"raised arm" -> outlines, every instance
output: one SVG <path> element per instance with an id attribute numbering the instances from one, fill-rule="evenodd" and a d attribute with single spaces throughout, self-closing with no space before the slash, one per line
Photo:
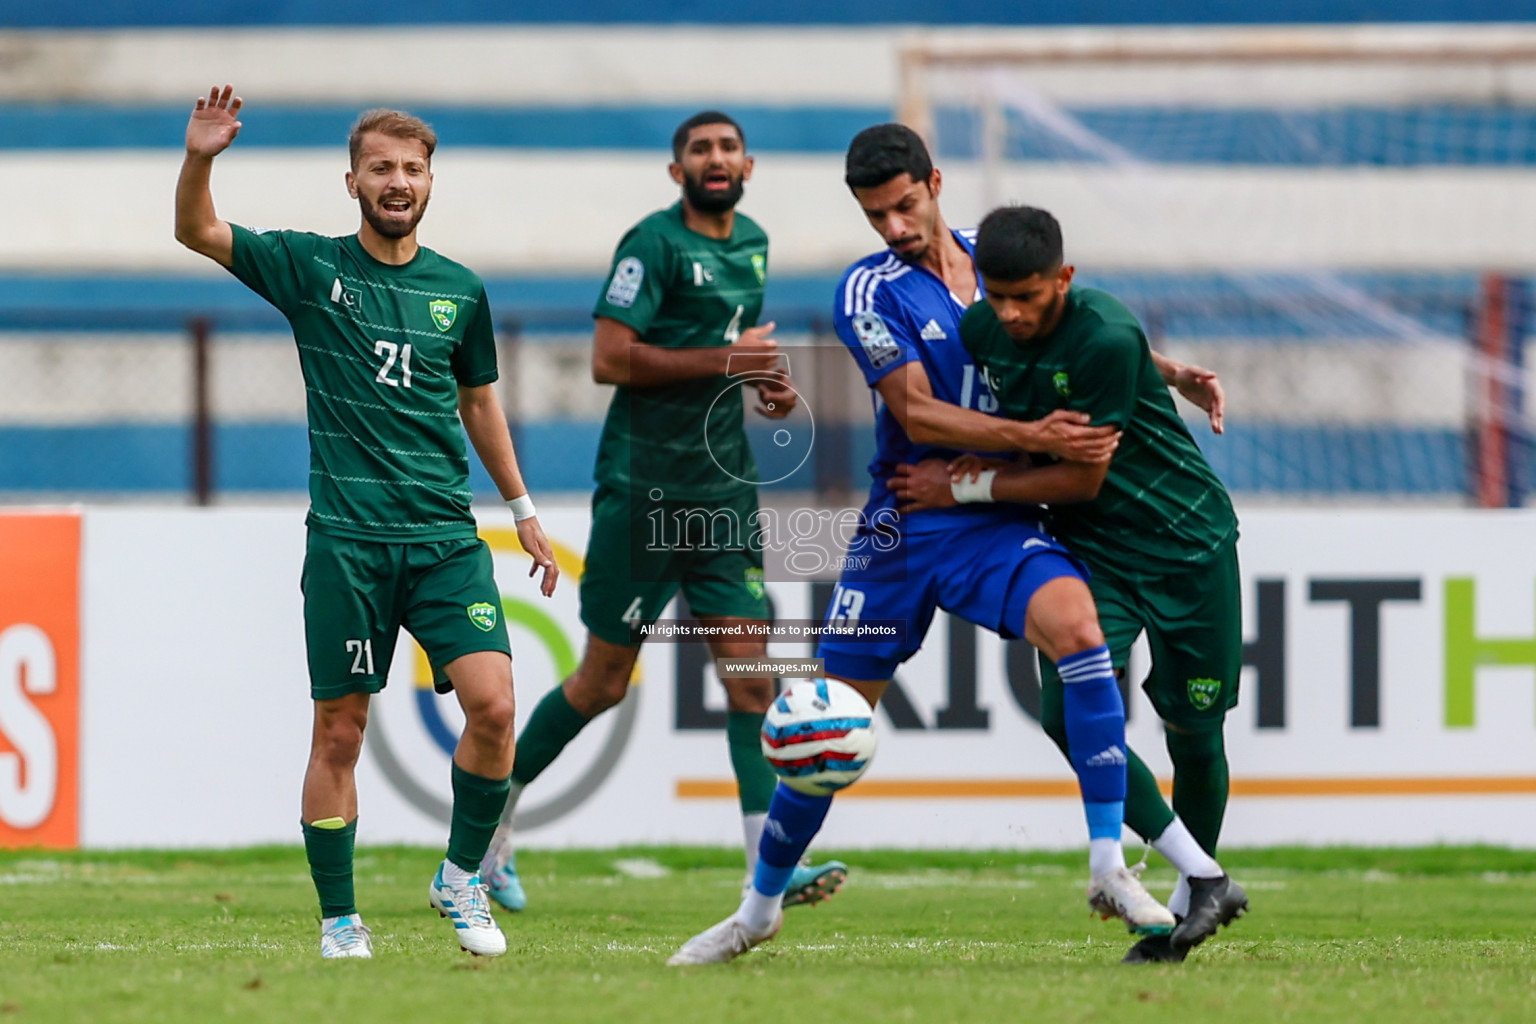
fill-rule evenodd
<path id="1" fill-rule="evenodd" d="M 198 99 L 186 130 L 186 154 L 176 188 L 175 237 L 183 245 L 228 267 L 233 264 L 233 233 L 229 224 L 217 216 L 210 188 L 210 178 L 213 159 L 232 144 L 241 126 L 238 116 L 243 101 L 233 94 L 232 85 L 211 88 L 209 96 Z"/>
<path id="2" fill-rule="evenodd" d="M 1038 421 L 1016 421 L 963 408 L 937 399 L 923 365 L 915 360 L 903 364 L 880 379 L 874 386 L 913 442 L 967 451 L 1005 452 L 1016 451 L 1046 452 L 1087 462 L 1108 462 L 1118 443 L 1119 432 L 1110 427 L 1089 427 L 1087 415 L 1061 409 Z"/>
<path id="3" fill-rule="evenodd" d="M 458 388 L 460 417 L 467 435 L 500 493 L 517 515 L 520 503 L 532 511 L 527 487 L 522 478 L 505 417 L 492 384 Z M 535 514 L 518 518 L 516 525 L 520 544 L 534 560 L 529 576 L 542 568 L 541 591 L 547 598 L 554 592 L 559 573 L 552 549 Z"/>
<path id="4" fill-rule="evenodd" d="M 779 359 L 777 342 L 770 336 L 775 326 L 772 322 L 742 331 L 740 338 L 729 346 L 685 348 L 665 348 L 643 342 L 635 329 L 615 319 L 600 316 L 595 319 L 592 371 L 596 383 L 643 387 L 724 374 L 762 373 L 776 370 Z"/>

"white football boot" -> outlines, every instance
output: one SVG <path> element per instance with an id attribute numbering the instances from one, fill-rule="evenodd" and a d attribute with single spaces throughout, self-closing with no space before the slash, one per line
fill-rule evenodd
<path id="1" fill-rule="evenodd" d="M 1141 935 L 1155 935 L 1171 933 L 1176 924 L 1173 914 L 1146 891 L 1137 873 L 1126 867 L 1122 866 L 1091 878 L 1087 893 L 1090 908 L 1104 919 L 1119 918 L 1125 921 L 1129 931 Z"/>
<path id="2" fill-rule="evenodd" d="M 782 908 L 776 915 L 771 927 L 766 932 L 755 934 L 749 931 L 745 923 L 735 914 L 687 941 L 667 962 L 668 966 L 696 965 L 727 962 L 776 936 L 783 924 Z"/>
<path id="3" fill-rule="evenodd" d="M 360 915 L 356 913 L 322 920 L 321 954 L 323 958 L 372 958 L 371 931 L 361 921 Z"/>
<path id="4" fill-rule="evenodd" d="M 493 919 L 486 885 L 482 883 L 478 874 L 470 876 L 468 883 L 460 888 L 446 885 L 441 865 L 429 886 L 430 905 L 453 923 L 460 947 L 473 954 L 485 956 L 496 956 L 504 954 L 508 948 L 505 937 Z"/>

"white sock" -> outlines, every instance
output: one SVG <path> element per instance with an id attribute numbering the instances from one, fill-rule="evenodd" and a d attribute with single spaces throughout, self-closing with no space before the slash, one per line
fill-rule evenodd
<path id="1" fill-rule="evenodd" d="M 761 837 L 767 816 L 767 812 L 743 813 L 742 820 L 747 874 L 749 881 L 755 872 L 758 860 Z"/>
<path id="2" fill-rule="evenodd" d="M 344 920 L 360 920 L 360 916 L 355 914 L 332 917 L 327 917 L 322 919 L 322 931 L 330 931 L 340 922 Z"/>
<path id="3" fill-rule="evenodd" d="M 445 859 L 443 862 L 441 872 L 445 885 L 451 888 L 461 888 L 467 885 L 474 874 Z"/>
<path id="4" fill-rule="evenodd" d="M 759 893 L 754 886 L 749 885 L 738 910 L 737 915 L 754 934 L 760 934 L 769 930 L 781 910 L 783 898 L 782 894 L 770 896 Z"/>
<path id="5" fill-rule="evenodd" d="M 510 858 L 513 849 L 512 842 L 512 830 L 509 824 L 501 824 L 494 832 L 480 866 L 480 874 L 487 876 L 502 868 Z"/>
<path id="6" fill-rule="evenodd" d="M 511 817 L 519 797 L 524 787 L 512 780 L 504 816 L 507 819 L 497 826 L 480 867 L 481 876 L 488 876 L 504 867 L 510 859 L 513 851 Z"/>
<path id="7" fill-rule="evenodd" d="M 1111 838 L 1090 839 L 1089 848 L 1089 858 L 1090 876 L 1097 876 L 1108 873 L 1125 866 L 1123 848 L 1120 840 Z"/>
<path id="8" fill-rule="evenodd" d="M 1213 858 L 1198 844 L 1181 819 L 1175 817 L 1163 834 L 1150 841 L 1152 847 L 1163 856 L 1184 876 L 1204 878 L 1220 877 L 1224 873 L 1217 861 Z"/>
<path id="9" fill-rule="evenodd" d="M 1187 915 L 1190 896 L 1189 876 L 1181 874 L 1175 888 L 1166 905 L 1170 912 L 1179 917 Z"/>

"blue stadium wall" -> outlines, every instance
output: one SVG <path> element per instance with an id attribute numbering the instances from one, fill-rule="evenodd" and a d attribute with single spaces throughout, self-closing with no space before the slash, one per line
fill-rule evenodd
<path id="1" fill-rule="evenodd" d="M 0 4 L 0 26 L 38 28 L 325 25 L 526 23 L 535 24 L 760 24 L 799 25 L 942 24 L 1070 25 L 1213 24 L 1337 24 L 1383 22 L 1503 22 L 1536 19 L 1536 6 L 1524 0 L 1290 0 L 1266 3 L 1243 0 L 1077 0 L 1073 2 L 1006 3 L 995 0 L 846 0 L 833 4 L 808 0 L 746 4 L 627 2 L 623 0 L 586 0 L 578 5 L 522 0 L 506 2 L 444 0 L 418 7 L 386 7 L 367 0 L 325 0 L 321 2 L 204 2 L 185 0 L 127 3 L 99 0 L 45 4 L 7 0 Z"/>
<path id="2" fill-rule="evenodd" d="M 1511 21 L 1536 18 L 1536 3 L 1457 2 L 1076 4 L 894 3 L 739 5 L 623 4 L 601 0 L 583 5 L 441 3 L 428 11 L 434 24 L 647 26 L 970 24 L 1089 25 Z M 1238 412 L 1226 439 L 1205 445 L 1215 467 L 1233 489 L 1267 494 L 1412 495 L 1454 499 L 1467 485 L 1468 436 L 1458 425 L 1393 422 L 1324 425 L 1246 420 Z M 220 328 L 279 332 L 281 320 L 232 280 L 172 260 L 83 256 L 76 265 L 0 265 L 0 330 L 179 331 L 191 311 L 210 314 Z M 823 327 L 839 268 L 874 242 L 838 185 L 840 153 L 855 130 L 892 116 L 891 97 L 852 93 L 789 100 L 767 93 L 753 102 L 731 102 L 766 170 L 776 157 L 806 165 L 830 185 L 853 248 L 775 264 L 765 314 L 802 333 Z M 185 422 L 21 422 L 0 412 L 0 494 L 174 493 L 186 488 L 189 435 Z M 670 128 L 700 104 L 641 95 L 620 103 L 605 99 L 562 104 L 485 100 L 412 102 L 453 144 L 515 161 L 537 152 L 617 166 L 626 155 L 661 165 Z M 137 191 L 163 203 L 185 120 L 185 106 L 166 98 L 0 96 L 0 164 L 34 158 L 49 172 L 155 159 L 171 168 Z M 1185 118 L 1206 119 L 1192 131 L 1148 131 L 1167 111 L 1153 110 L 1143 125 L 1110 110 L 1101 131 L 1111 140 L 1134 150 L 1138 140 L 1175 147 L 1136 153 L 1152 161 L 1304 172 L 1326 167 L 1364 174 L 1397 169 L 1402 153 L 1349 147 L 1326 151 L 1248 146 L 1271 133 L 1263 111 L 1186 111 Z M 381 24 L 379 8 L 347 0 L 329 3 L 20 4 L 2 0 L 0 24 L 8 28 L 129 30 L 205 26 L 229 31 Z M 493 306 L 523 321 L 524 330 L 571 328 L 599 289 L 602 264 L 623 223 L 592 233 L 587 249 L 568 258 L 514 260 L 485 271 Z M 1420 153 L 1414 166 L 1442 164 L 1448 172 L 1536 168 L 1536 108 L 1490 106 L 1484 109 L 1359 109 L 1354 116 L 1375 124 L 1375 137 L 1434 133 L 1441 122 L 1525 140 L 1511 149 Z M 301 492 L 307 471 L 302 424 L 290 420 L 220 424 L 216 436 L 221 490 Z M 252 103 L 239 152 L 292 161 L 335 152 L 358 105 L 284 100 Z M 537 420 L 522 427 L 531 484 L 540 490 L 587 490 L 598 424 L 590 418 Z M 1478 273 L 1462 264 L 1449 269 L 1402 271 L 1366 266 L 1355 275 L 1358 287 L 1391 303 L 1410 295 L 1435 294 L 1437 331 L 1459 337 L 1477 300 Z M 1207 288 L 1197 277 L 1099 270 L 1083 277 L 1124 293 L 1142 315 L 1157 318 L 1167 299 Z M 1196 316 L 1160 328 L 1181 338 L 1217 337 L 1236 346 L 1295 332 L 1260 316 Z M 1218 137 L 1233 140 L 1226 149 L 1183 152 L 1180 139 Z M 623 199 L 623 217 L 642 216 L 650 199 Z M 789 228 L 789 217 L 774 217 L 775 253 Z M 145 230 L 165 235 L 163 209 Z M 850 463 L 862 466 L 866 447 L 856 441 Z M 1099 112 L 1076 111 L 1092 125 Z"/>

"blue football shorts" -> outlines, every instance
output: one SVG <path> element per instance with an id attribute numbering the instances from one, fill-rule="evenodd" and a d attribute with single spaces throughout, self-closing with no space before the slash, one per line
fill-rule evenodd
<path id="1" fill-rule="evenodd" d="M 1013 514 L 957 521 L 956 528 L 901 534 L 900 542 L 885 552 L 867 544 L 859 549 L 870 556 L 866 562 L 847 561 L 824 618 L 825 624 L 851 628 L 859 622 L 899 620 L 905 624 L 905 635 L 894 639 L 822 638 L 816 656 L 824 659 L 827 675 L 862 681 L 888 680 L 920 647 L 937 608 L 1010 639 L 1022 636 L 1027 606 L 1041 585 L 1063 576 L 1088 581 L 1088 568 L 1026 515 Z"/>

